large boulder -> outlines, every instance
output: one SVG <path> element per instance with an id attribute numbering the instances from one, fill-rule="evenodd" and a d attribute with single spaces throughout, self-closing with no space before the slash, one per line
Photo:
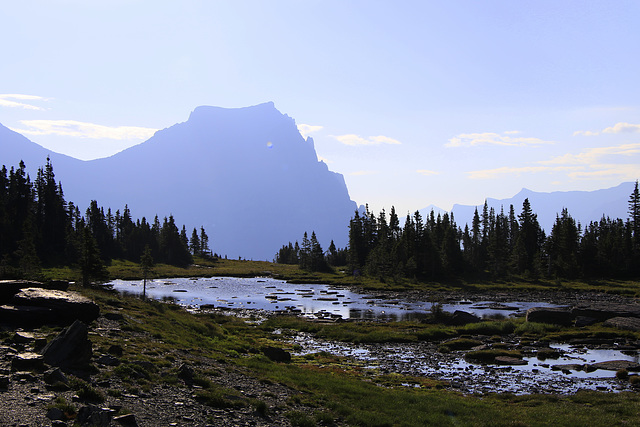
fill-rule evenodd
<path id="1" fill-rule="evenodd" d="M 81 320 L 88 323 L 96 319 L 99 315 L 99 307 L 91 300 L 77 293 L 58 290 L 38 288 L 27 288 L 21 290 L 13 297 L 12 302 L 14 306 L 38 307 L 51 310 L 55 321 L 62 323 L 70 323 L 76 320 Z M 49 322 L 48 318 L 43 324 Z"/>
<path id="2" fill-rule="evenodd" d="M 8 301 L 23 288 L 32 287 L 43 287 L 42 283 L 38 282 L 22 280 L 0 280 L 0 302 L 6 302 Z"/>
<path id="3" fill-rule="evenodd" d="M 604 326 L 617 328 L 618 329 L 636 331 L 640 331 L 640 318 L 630 317 L 615 317 L 607 320 L 603 323 Z"/>
<path id="4" fill-rule="evenodd" d="M 47 364 L 69 370 L 83 369 L 87 367 L 92 357 L 92 345 L 88 337 L 88 328 L 83 322 L 76 320 L 72 325 L 66 328 L 55 338 L 43 348 L 42 353 L 44 360 Z"/>
<path id="5" fill-rule="evenodd" d="M 291 354 L 287 351 L 283 349 L 275 347 L 268 346 L 263 348 L 262 347 L 262 351 L 265 356 L 271 360 L 277 362 L 291 362 Z"/>
<path id="6" fill-rule="evenodd" d="M 53 310 L 45 307 L 29 306 L 20 306 L 10 305 L 0 305 L 0 322 L 13 324 L 23 326 L 40 326 L 46 324 L 56 323 L 59 318 Z"/>
<path id="7" fill-rule="evenodd" d="M 601 322 L 611 318 L 618 317 L 636 317 L 640 318 L 640 304 L 601 303 L 596 304 L 591 304 L 579 305 L 573 308 L 572 311 L 575 316 L 584 316 L 594 318 Z"/>
<path id="8" fill-rule="evenodd" d="M 449 322 L 450 324 L 459 326 L 464 325 L 471 323 L 477 323 L 481 321 L 481 318 L 471 313 L 464 311 L 460 310 L 456 310 L 453 314 Z"/>
<path id="9" fill-rule="evenodd" d="M 570 309 L 547 307 L 533 307 L 528 309 L 526 315 L 526 321 L 531 322 L 554 324 L 568 326 L 572 324 L 574 317 Z"/>

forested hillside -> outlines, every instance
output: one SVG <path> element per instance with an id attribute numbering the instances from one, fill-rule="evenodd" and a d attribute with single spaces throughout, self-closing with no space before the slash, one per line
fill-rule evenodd
<path id="1" fill-rule="evenodd" d="M 0 170 L 0 278 L 27 278 L 36 277 L 41 267 L 60 266 L 79 266 L 87 278 L 100 279 L 105 277 L 104 265 L 110 263 L 112 259 L 121 259 L 139 262 L 146 248 L 155 262 L 184 266 L 192 262 L 192 255 L 210 254 L 208 245 L 209 239 L 204 229 L 193 230 L 190 240 L 184 226 L 179 230 L 172 215 L 165 217 L 161 224 L 157 215 L 151 224 L 145 218 L 134 220 L 127 206 L 113 213 L 109 207 L 106 212 L 94 199 L 83 216 L 75 203 L 65 201 L 61 183 L 56 182 L 52 164 L 48 158 L 46 165 L 38 170 L 36 179 L 32 181 L 22 161 L 17 168 L 3 166 Z"/>

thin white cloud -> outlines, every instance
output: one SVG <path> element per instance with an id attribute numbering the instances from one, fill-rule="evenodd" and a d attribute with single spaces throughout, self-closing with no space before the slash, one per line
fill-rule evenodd
<path id="1" fill-rule="evenodd" d="M 603 130 L 603 133 L 615 133 L 613 134 L 622 133 L 627 133 L 640 132 L 640 124 L 632 124 L 620 122 L 611 127 L 608 127 Z"/>
<path id="2" fill-rule="evenodd" d="M 501 134 L 489 132 L 483 133 L 476 133 L 460 134 L 448 140 L 444 147 L 470 147 L 486 145 L 511 146 L 523 146 L 547 144 L 551 144 L 552 142 L 543 140 L 538 138 L 528 137 L 515 137 L 510 135 L 520 134 L 520 131 L 508 131 Z"/>
<path id="3" fill-rule="evenodd" d="M 351 146 L 381 145 L 383 144 L 394 145 L 401 145 L 401 142 L 395 139 L 385 136 L 372 136 L 365 138 L 355 134 L 348 134 L 344 135 L 332 136 L 343 144 Z"/>
<path id="4" fill-rule="evenodd" d="M 600 132 L 596 131 L 575 131 L 573 134 L 573 136 L 577 136 L 581 135 L 586 136 L 596 136 L 600 134 Z"/>
<path id="5" fill-rule="evenodd" d="M 149 138 L 158 130 L 150 128 L 127 126 L 123 126 L 113 127 L 71 120 L 22 120 L 21 123 L 29 128 L 27 129 L 11 129 L 17 132 L 28 135 L 58 135 L 82 138 L 97 139 L 113 139 L 117 140 L 136 139 L 144 140 Z"/>
<path id="6" fill-rule="evenodd" d="M 312 133 L 317 132 L 323 129 L 323 126 L 315 125 L 302 124 L 298 124 L 297 127 L 302 136 L 306 139 L 308 135 Z"/>
<path id="7" fill-rule="evenodd" d="M 558 156 L 546 161 L 542 161 L 538 163 L 545 164 L 568 165 L 582 164 L 587 165 L 597 165 L 604 156 L 624 156 L 626 157 L 640 154 L 640 143 L 633 143 L 631 144 L 624 144 L 616 146 L 589 148 L 580 153 L 576 154 L 567 153 L 561 156 Z"/>
<path id="8" fill-rule="evenodd" d="M 600 164 L 592 166 L 588 169 L 581 170 L 577 170 L 568 174 L 572 179 L 596 179 L 613 178 L 619 180 L 636 180 L 640 174 L 640 165 L 636 164 Z"/>
<path id="9" fill-rule="evenodd" d="M 380 173 L 377 171 L 371 171 L 364 170 L 360 171 L 357 171 L 349 173 L 349 175 L 354 176 L 359 176 L 374 175 Z"/>
<path id="10" fill-rule="evenodd" d="M 417 173 L 425 176 L 429 176 L 438 175 L 439 173 L 440 172 L 430 170 L 420 169 L 421 170 L 416 170 Z"/>
<path id="11" fill-rule="evenodd" d="M 44 110 L 44 108 L 31 104 L 33 103 L 19 102 L 22 101 L 45 101 L 49 99 L 42 97 L 33 95 L 17 94 L 0 94 L 0 107 L 19 108 L 33 110 Z"/>
<path id="12" fill-rule="evenodd" d="M 631 144 L 624 144 L 616 146 L 589 148 L 577 154 L 569 153 L 551 158 L 550 160 L 540 161 L 533 165 L 518 167 L 503 167 L 492 169 L 466 172 L 470 179 L 493 179 L 508 176 L 518 176 L 522 174 L 551 173 L 563 173 L 571 179 L 598 179 L 602 178 L 635 179 L 640 175 L 640 162 L 636 161 L 629 162 L 619 161 L 640 155 L 640 142 Z"/>
<path id="13" fill-rule="evenodd" d="M 613 126 L 605 128 L 601 131 L 576 131 L 572 134 L 575 136 L 581 135 L 586 136 L 596 136 L 602 133 L 612 134 L 627 133 L 633 133 L 640 132 L 640 124 L 632 124 L 624 122 L 619 122 Z"/>

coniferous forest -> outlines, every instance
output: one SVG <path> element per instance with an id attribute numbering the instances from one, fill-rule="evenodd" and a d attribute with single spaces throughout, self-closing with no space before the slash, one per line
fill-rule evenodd
<path id="1" fill-rule="evenodd" d="M 325 256 L 326 264 L 308 262 L 317 257 L 319 245 L 313 233 L 310 242 L 305 232 L 302 248 L 296 243 L 283 246 L 276 256 L 276 262 L 298 264 L 304 269 L 315 270 L 314 265 L 346 265 L 351 274 L 370 276 L 381 280 L 403 278 L 423 280 L 478 279 L 503 279 L 517 276 L 536 279 L 541 277 L 570 279 L 613 278 L 637 278 L 640 274 L 640 195 L 637 182 L 629 200 L 629 216 L 627 220 L 604 217 L 597 221 L 582 225 L 576 222 L 566 209 L 557 214 L 556 220 L 548 236 L 541 228 L 527 198 L 518 214 L 512 204 L 506 211 L 496 212 L 485 203 L 482 212 L 475 211 L 472 223 L 461 227 L 456 224 L 452 214 L 435 215 L 433 211 L 426 219 L 418 212 L 407 216 L 402 226 L 393 206 L 388 214 L 383 210 L 376 217 L 367 207 L 364 213 L 356 212 L 350 221 L 348 247 L 343 250 L 330 249 Z M 344 254 L 344 264 L 334 263 L 337 254 Z"/>
<path id="2" fill-rule="evenodd" d="M 36 278 L 42 267 L 75 266 L 81 269 L 84 282 L 106 278 L 106 267 L 114 258 L 139 262 L 145 251 L 156 262 L 183 267 L 193 262 L 193 255 L 210 255 L 209 240 L 204 228 L 194 229 L 190 240 L 184 226 L 179 230 L 172 215 L 160 222 L 157 215 L 151 224 L 145 218 L 134 220 L 127 206 L 114 212 L 109 207 L 106 211 L 93 199 L 83 216 L 78 206 L 65 200 L 61 183 L 56 182 L 52 164 L 48 158 L 46 165 L 38 170 L 36 178 L 33 182 L 26 172 L 24 161 L 9 170 L 4 165 L 0 170 L 0 278 Z"/>

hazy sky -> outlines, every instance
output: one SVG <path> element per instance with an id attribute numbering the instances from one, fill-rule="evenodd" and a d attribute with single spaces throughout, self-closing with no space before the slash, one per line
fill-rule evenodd
<path id="1" fill-rule="evenodd" d="M 600 189 L 640 178 L 640 1 L 407 1 L 291 0 L 249 1 L 23 0 L 3 1 L 0 19 L 0 122 L 49 149 L 83 159 L 105 157 L 147 139 L 155 131 L 186 120 L 196 105 L 239 107 L 273 101 L 280 111 L 294 118 L 302 132 L 314 138 L 318 154 L 332 170 L 344 174 L 351 196 L 359 204 L 369 203 L 374 211 L 393 205 L 402 214 L 434 204 L 448 210 L 454 203 L 481 204 L 485 197 L 508 198 L 524 187 L 538 191 Z"/>

